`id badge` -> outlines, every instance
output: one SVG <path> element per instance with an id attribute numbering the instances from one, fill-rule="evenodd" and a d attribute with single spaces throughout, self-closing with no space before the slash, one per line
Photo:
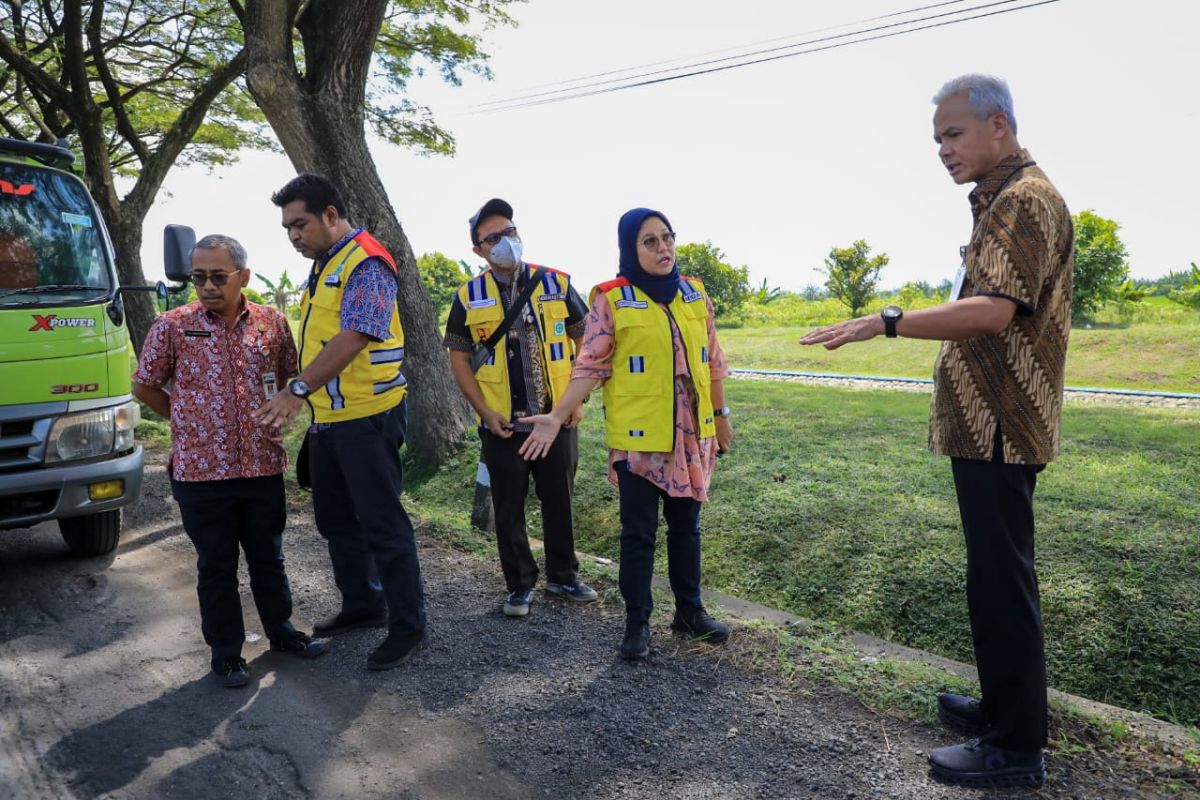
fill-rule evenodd
<path id="1" fill-rule="evenodd" d="M 262 373 L 262 382 L 264 394 L 267 400 L 271 399 L 277 394 L 278 390 L 276 375 L 274 371 Z"/>
<path id="2" fill-rule="evenodd" d="M 960 247 L 960 255 L 963 259 L 956 273 L 949 298 L 950 302 L 958 300 L 961 295 L 966 275 L 967 268 L 965 262 L 966 246 Z"/>

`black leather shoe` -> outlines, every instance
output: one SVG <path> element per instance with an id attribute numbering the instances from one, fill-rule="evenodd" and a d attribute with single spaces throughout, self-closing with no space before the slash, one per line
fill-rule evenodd
<path id="1" fill-rule="evenodd" d="M 651 632 L 648 623 L 631 620 L 627 620 L 624 638 L 619 649 L 621 657 L 628 660 L 645 658 L 649 655 Z"/>
<path id="2" fill-rule="evenodd" d="M 237 688 L 245 686 L 250 682 L 250 678 L 245 660 L 239 657 L 212 663 L 213 674 L 218 683 L 225 688 Z"/>
<path id="3" fill-rule="evenodd" d="M 325 642 L 316 640 L 298 631 L 295 636 L 282 640 L 272 640 L 269 647 L 273 651 L 287 653 L 302 659 L 313 659 L 325 653 L 328 647 Z"/>
<path id="4" fill-rule="evenodd" d="M 367 660 L 367 669 L 372 670 L 386 670 L 394 668 L 408 660 L 419 648 L 425 640 L 424 632 L 417 633 L 391 633 L 369 656 Z"/>
<path id="5" fill-rule="evenodd" d="M 700 607 L 677 607 L 671 627 L 673 631 L 714 644 L 725 642 L 729 636 L 729 628 L 724 624 L 712 618 L 702 606 Z"/>
<path id="6" fill-rule="evenodd" d="M 386 610 L 382 610 L 378 612 L 351 614 L 343 611 L 316 623 L 313 627 L 313 636 L 324 638 L 338 635 L 352 630 L 368 628 L 382 628 L 386 626 L 387 620 Z"/>
<path id="7" fill-rule="evenodd" d="M 971 736 L 977 736 L 985 732 L 989 726 L 984 716 L 980 702 L 973 698 L 946 692 L 937 695 L 939 717 L 940 721 L 949 728 Z"/>
<path id="8" fill-rule="evenodd" d="M 1041 786 L 1047 777 L 1044 759 L 1041 751 L 1020 752 L 1003 749 L 974 738 L 968 743 L 935 749 L 929 752 L 927 757 L 934 775 L 945 781 L 969 787 L 995 788 L 1017 786 Z"/>

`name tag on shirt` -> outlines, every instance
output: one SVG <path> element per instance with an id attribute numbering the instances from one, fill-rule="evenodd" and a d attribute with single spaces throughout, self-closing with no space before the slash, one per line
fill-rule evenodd
<path id="1" fill-rule="evenodd" d="M 262 383 L 264 394 L 267 400 L 272 399 L 278 392 L 278 385 L 275 371 L 269 372 L 264 372 L 262 376 Z"/>
<path id="2" fill-rule="evenodd" d="M 191 337 L 210 338 L 212 334 L 210 331 L 202 330 L 185 330 L 183 334 L 187 337 Z"/>
<path id="3" fill-rule="evenodd" d="M 644 309 L 648 307 L 648 303 L 646 301 L 632 300 L 619 300 L 615 303 L 617 308 L 631 308 Z"/>
<path id="4" fill-rule="evenodd" d="M 469 307 L 473 309 L 495 306 L 497 302 L 497 298 L 487 298 L 479 300 L 473 300 L 469 301 Z"/>

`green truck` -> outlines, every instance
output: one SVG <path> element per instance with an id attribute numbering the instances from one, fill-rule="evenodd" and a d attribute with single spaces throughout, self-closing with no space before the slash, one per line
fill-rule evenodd
<path id="1" fill-rule="evenodd" d="M 141 415 L 131 393 L 130 345 L 121 291 L 157 287 L 120 287 L 116 271 L 113 247 L 102 219 L 84 183 L 71 170 L 74 155 L 63 147 L 0 138 L 0 532 L 56 519 L 67 548 L 76 555 L 97 555 L 114 551 L 120 538 L 121 508 L 137 499 L 143 479 L 143 452 L 133 435 Z"/>

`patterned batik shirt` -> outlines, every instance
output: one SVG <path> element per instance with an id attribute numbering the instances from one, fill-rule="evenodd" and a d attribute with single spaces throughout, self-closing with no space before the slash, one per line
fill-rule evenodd
<path id="1" fill-rule="evenodd" d="M 197 301 L 159 315 L 148 332 L 133 381 L 158 390 L 170 385 L 171 477 L 182 482 L 250 478 L 280 474 L 287 468 L 287 455 L 279 440 L 279 428 L 269 429 L 252 419 L 252 413 L 297 374 L 297 349 L 285 316 L 275 309 L 243 301 L 241 313 L 232 329 Z"/>
<path id="2" fill-rule="evenodd" d="M 929 443 L 931 450 L 944 456 L 991 461 L 998 433 L 1005 464 L 1046 464 L 1059 453 L 1065 363 L 1070 326 L 1074 252 L 1072 219 L 1062 196 L 1024 149 L 1001 161 L 969 194 L 975 224 L 964 258 L 966 272 L 960 297 L 1000 296 L 1014 301 L 1018 309 L 1011 323 L 998 333 L 942 343 L 935 367 Z"/>

